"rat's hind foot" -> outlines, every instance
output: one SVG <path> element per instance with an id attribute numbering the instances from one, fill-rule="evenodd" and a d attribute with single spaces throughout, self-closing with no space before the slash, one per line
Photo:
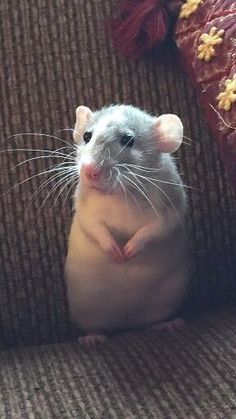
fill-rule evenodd
<path id="1" fill-rule="evenodd" d="M 176 318 L 176 319 L 168 321 L 164 321 L 153 325 L 151 327 L 152 330 L 169 331 L 169 332 L 174 333 L 182 330 L 186 327 L 186 323 L 183 319 L 179 318 Z"/>
<path id="2" fill-rule="evenodd" d="M 78 340 L 79 344 L 84 347 L 88 348 L 95 347 L 100 344 L 104 343 L 105 339 L 106 341 L 106 337 L 105 335 L 91 334 L 92 335 L 87 335 L 79 337 Z"/>

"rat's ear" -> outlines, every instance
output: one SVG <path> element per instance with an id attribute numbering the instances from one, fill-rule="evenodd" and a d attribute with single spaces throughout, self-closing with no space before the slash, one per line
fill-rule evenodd
<path id="1" fill-rule="evenodd" d="M 83 138 L 82 137 L 85 130 L 87 124 L 92 117 L 93 113 L 92 112 L 88 107 L 84 106 L 78 106 L 76 109 L 76 121 L 73 133 L 73 138 L 76 143 L 80 143 L 81 142 Z"/>
<path id="2" fill-rule="evenodd" d="M 166 153 L 172 153 L 177 150 L 180 146 L 182 142 L 183 136 L 183 125 L 180 119 L 177 115 L 173 114 L 165 114 L 156 118 L 155 125 L 154 129 L 155 129 L 157 139 L 158 143 L 158 151 Z"/>

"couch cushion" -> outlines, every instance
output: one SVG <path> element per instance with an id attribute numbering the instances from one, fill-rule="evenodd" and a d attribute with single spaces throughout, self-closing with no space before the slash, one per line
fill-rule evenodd
<path id="1" fill-rule="evenodd" d="M 62 128 L 74 127 L 75 107 L 82 103 L 94 108 L 116 102 L 132 103 L 155 113 L 173 112 L 179 114 L 183 120 L 186 136 L 192 139 L 191 146 L 185 144 L 177 154 L 179 164 L 185 183 L 200 190 L 188 190 L 190 208 L 189 215 L 189 230 L 191 245 L 196 263 L 196 273 L 191 284 L 192 296 L 191 303 L 201 308 L 235 302 L 236 287 L 235 240 L 236 223 L 234 198 L 225 178 L 217 146 L 210 137 L 194 92 L 176 62 L 173 51 L 168 52 L 163 63 L 157 63 L 155 57 L 131 63 L 127 63 L 117 56 L 111 47 L 105 29 L 105 21 L 117 2 L 108 0 L 63 0 L 51 2 L 40 0 L 32 4 L 27 0 L 13 0 L 9 2 L 0 2 L 0 15 L 2 19 L 0 27 L 1 42 L 0 55 L 0 98 L 1 102 L 0 123 L 2 141 L 1 148 L 45 148 L 51 150 L 65 146 L 61 141 L 51 137 L 23 136 L 7 139 L 9 135 L 22 132 L 38 132 L 60 136 L 71 143 L 71 135 L 65 131 L 57 132 Z M 54 158 L 35 159 L 13 169 L 19 162 L 41 155 L 33 152 L 0 152 L 0 291 L 0 339 L 8 343 L 39 343 L 65 339 L 71 335 L 68 319 L 63 268 L 66 251 L 66 240 L 71 220 L 72 199 L 67 197 L 68 187 L 56 201 L 59 188 L 51 199 L 46 200 L 51 190 L 50 183 L 39 189 L 47 178 L 37 175 L 56 163 Z M 35 175 L 28 183 L 23 180 Z M 14 186 L 19 182 L 24 182 L 18 188 Z"/>
<path id="2" fill-rule="evenodd" d="M 236 155 L 235 151 L 236 143 L 236 73 L 235 50 L 236 24 L 236 9 L 234 0 L 207 0 L 200 3 L 194 12 L 189 15 L 191 8 L 191 2 L 184 4 L 181 11 L 176 30 L 176 39 L 180 54 L 189 73 L 200 98 L 210 128 L 213 134 L 219 142 L 223 160 L 228 170 L 231 179 L 236 189 Z"/>
<path id="3" fill-rule="evenodd" d="M 16 418 L 85 418 L 164 418 L 193 419 L 198 418 L 225 419 L 233 418 L 236 413 L 236 312 L 214 312 L 194 321 L 186 330 L 171 336 L 168 332 L 139 332 L 115 337 L 99 348 L 85 351 L 76 343 L 60 344 L 5 351 L 1 352 L 0 363 L 1 369 L 0 392 L 0 416 Z"/>

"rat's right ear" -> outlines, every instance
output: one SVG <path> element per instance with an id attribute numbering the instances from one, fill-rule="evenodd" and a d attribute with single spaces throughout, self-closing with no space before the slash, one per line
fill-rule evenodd
<path id="1" fill-rule="evenodd" d="M 83 138 L 83 134 L 85 131 L 86 126 L 87 124 L 91 119 L 93 114 L 91 110 L 88 107 L 84 106 L 78 106 L 76 109 L 76 121 L 73 133 L 73 138 L 76 143 L 78 143 L 82 142 Z"/>
<path id="2" fill-rule="evenodd" d="M 155 123 L 155 129 L 158 141 L 157 142 L 158 150 L 165 153 L 172 153 L 176 151 L 180 146 L 182 142 L 183 138 L 183 125 L 180 119 L 177 115 L 173 114 L 164 114 L 156 118 Z"/>

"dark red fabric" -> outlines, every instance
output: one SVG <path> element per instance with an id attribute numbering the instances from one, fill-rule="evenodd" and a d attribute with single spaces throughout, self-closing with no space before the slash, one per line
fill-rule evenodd
<path id="1" fill-rule="evenodd" d="M 217 97 L 224 89 L 224 84 L 227 79 L 232 79 L 236 74 L 236 0 L 205 0 L 188 19 L 179 17 L 176 29 L 176 40 L 184 66 L 191 78 L 199 94 L 209 126 L 214 136 L 218 139 L 221 151 L 222 158 L 236 190 L 236 102 L 233 103 L 230 110 L 226 110 L 218 108 L 218 102 Z M 202 42 L 199 37 L 204 33 L 208 33 L 212 27 L 225 30 L 222 44 L 215 46 L 216 55 L 208 62 L 203 61 L 198 58 L 198 47 Z M 217 110 L 218 115 L 212 107 L 212 106 Z"/>
<path id="2" fill-rule="evenodd" d="M 158 45 L 165 40 L 167 34 L 169 29 L 169 13 L 167 9 L 168 0 L 123 0 L 118 17 L 111 19 L 110 24 L 110 31 L 116 48 L 119 52 L 121 54 L 127 58 L 136 58 L 151 48 Z"/>

